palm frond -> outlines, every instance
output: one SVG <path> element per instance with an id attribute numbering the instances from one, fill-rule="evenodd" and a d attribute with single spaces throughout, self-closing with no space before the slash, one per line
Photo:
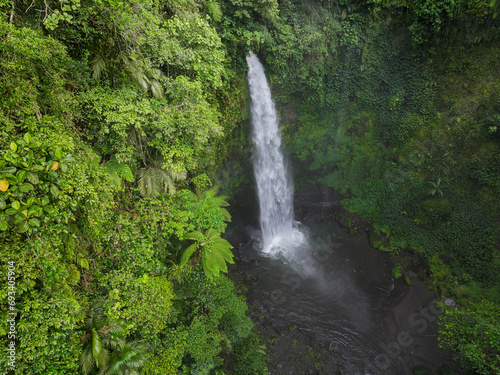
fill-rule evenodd
<path id="1" fill-rule="evenodd" d="M 146 168 L 141 168 L 138 172 L 138 188 L 139 192 L 143 197 L 156 198 L 160 193 L 161 186 L 159 181 L 157 177 L 157 173 L 155 173 L 155 168 L 151 167 Z"/>
<path id="2" fill-rule="evenodd" d="M 150 86 L 152 94 L 156 99 L 161 99 L 163 96 L 163 89 L 160 82 L 157 80 L 153 80 L 155 79 L 151 80 L 151 84 Z"/>
<path id="3" fill-rule="evenodd" d="M 220 4 L 215 0 L 207 0 L 206 5 L 209 14 L 212 19 L 216 22 L 220 22 L 222 18 L 223 14 Z"/>
<path id="4" fill-rule="evenodd" d="M 176 173 L 169 169 L 161 169 L 155 166 L 149 166 L 151 167 L 141 168 L 138 172 L 138 188 L 141 195 L 145 197 L 155 198 L 161 194 L 167 194 L 173 195 L 176 191 L 176 187 L 174 182 L 184 178 L 186 176 L 185 172 L 180 172 Z"/>
<path id="5" fill-rule="evenodd" d="M 88 345 L 86 346 L 85 346 L 81 354 L 80 355 L 80 367 L 83 374 L 86 375 L 92 371 L 95 366 L 95 360 L 92 354 L 91 347 L 92 346 Z"/>
<path id="6" fill-rule="evenodd" d="M 102 73 L 106 70 L 106 65 L 105 61 L 101 55 L 96 55 L 92 61 L 92 78 L 96 80 L 100 80 L 98 79 L 100 78 Z"/>
<path id="7" fill-rule="evenodd" d="M 123 348 L 114 351 L 110 359 L 108 366 L 104 369 L 103 374 L 115 375 L 130 374 L 136 374 L 138 369 L 141 368 L 147 359 L 147 353 L 148 347 L 141 342 L 135 342 L 124 344 Z"/>
<path id="8" fill-rule="evenodd" d="M 113 157 L 104 164 L 107 173 L 115 180 L 117 185 L 121 185 L 122 179 L 124 179 L 129 182 L 134 182 L 134 177 L 132 171 L 129 165 L 125 163 L 121 163 L 117 161 L 115 157 Z"/>
<path id="9" fill-rule="evenodd" d="M 199 245 L 199 243 L 193 243 L 195 244 L 191 244 L 184 252 L 181 258 L 180 265 L 183 266 L 188 262 L 194 252 L 198 249 Z"/>
<path id="10" fill-rule="evenodd" d="M 126 64 L 127 67 L 132 76 L 138 83 L 143 90 L 146 91 L 149 89 L 150 80 L 149 79 L 142 68 L 138 66 L 135 62 L 131 61 L 127 61 Z"/>

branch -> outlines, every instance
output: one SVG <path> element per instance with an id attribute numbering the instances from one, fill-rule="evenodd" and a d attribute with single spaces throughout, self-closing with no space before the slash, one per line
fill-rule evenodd
<path id="1" fill-rule="evenodd" d="M 13 22 L 14 15 L 15 9 L 15 3 L 13 0 L 12 5 L 12 7 L 9 19 L 9 25 L 12 26 Z"/>

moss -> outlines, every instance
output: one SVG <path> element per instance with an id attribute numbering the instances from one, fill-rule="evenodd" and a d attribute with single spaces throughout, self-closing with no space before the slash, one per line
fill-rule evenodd
<path id="1" fill-rule="evenodd" d="M 392 274 L 395 279 L 400 279 L 398 278 L 402 277 L 402 266 L 400 265 L 398 265 L 392 269 Z"/>

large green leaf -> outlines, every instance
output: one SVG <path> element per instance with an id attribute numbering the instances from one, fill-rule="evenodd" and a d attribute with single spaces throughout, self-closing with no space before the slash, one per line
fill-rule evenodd
<path id="1" fill-rule="evenodd" d="M 216 271 L 218 268 L 214 266 L 214 261 L 211 256 L 207 256 L 206 252 L 202 252 L 202 263 L 204 270 L 206 276 L 211 279 L 217 276 Z"/>
<path id="2" fill-rule="evenodd" d="M 25 183 L 20 186 L 20 190 L 25 193 L 30 191 L 34 190 L 34 186 L 30 183 Z"/>
<path id="3" fill-rule="evenodd" d="M 23 233 L 27 231 L 28 231 L 29 227 L 29 225 L 28 220 L 27 222 L 26 220 L 22 222 L 18 227 L 18 231 L 19 233 Z"/>
<path id="4" fill-rule="evenodd" d="M 234 257 L 233 253 L 229 250 L 233 247 L 227 241 L 221 238 L 220 238 L 216 240 L 215 240 L 212 246 L 213 251 L 220 255 L 224 260 L 230 263 L 234 263 L 233 257 Z"/>
<path id="5" fill-rule="evenodd" d="M 20 208 L 20 202 L 18 201 L 13 201 L 12 204 L 12 208 L 16 209 L 14 210 L 19 210 Z"/>
<path id="6" fill-rule="evenodd" d="M 202 232 L 196 231 L 195 232 L 191 232 L 185 235 L 184 238 L 186 240 L 196 240 L 201 242 L 205 242 L 205 237 Z"/>
<path id="7" fill-rule="evenodd" d="M 180 265 L 182 266 L 186 264 L 188 264 L 187 263 L 194 252 L 198 249 L 199 245 L 199 243 L 195 243 L 191 245 L 184 251 L 184 252 L 181 259 Z"/>
<path id="8" fill-rule="evenodd" d="M 59 194 L 59 190 L 57 186 L 53 184 L 51 184 L 50 189 L 51 194 L 56 198 L 57 198 Z"/>
<path id="9" fill-rule="evenodd" d="M 216 239 L 220 236 L 220 232 L 212 228 L 209 228 L 206 232 L 205 236 L 210 242 Z"/>
<path id="10" fill-rule="evenodd" d="M 20 183 L 24 182 L 24 181 L 26 177 L 26 172 L 25 170 L 22 170 L 18 171 L 16 175 L 17 179 Z"/>
<path id="11" fill-rule="evenodd" d="M 27 174 L 27 178 L 31 183 L 36 185 L 37 184 L 39 183 L 39 178 L 37 173 L 32 172 L 28 172 Z"/>

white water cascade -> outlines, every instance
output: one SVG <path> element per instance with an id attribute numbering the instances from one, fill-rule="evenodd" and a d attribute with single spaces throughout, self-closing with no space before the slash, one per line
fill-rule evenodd
<path id="1" fill-rule="evenodd" d="M 284 251 L 288 253 L 305 241 L 304 235 L 297 229 L 293 219 L 293 189 L 291 181 L 287 173 L 283 155 L 281 151 L 281 137 L 275 107 L 262 65 L 254 53 L 250 52 L 246 59 L 249 67 L 248 80 L 251 102 L 252 136 L 254 144 L 254 172 L 257 184 L 257 190 L 260 208 L 260 222 L 262 233 L 262 253 L 272 256 Z"/>

